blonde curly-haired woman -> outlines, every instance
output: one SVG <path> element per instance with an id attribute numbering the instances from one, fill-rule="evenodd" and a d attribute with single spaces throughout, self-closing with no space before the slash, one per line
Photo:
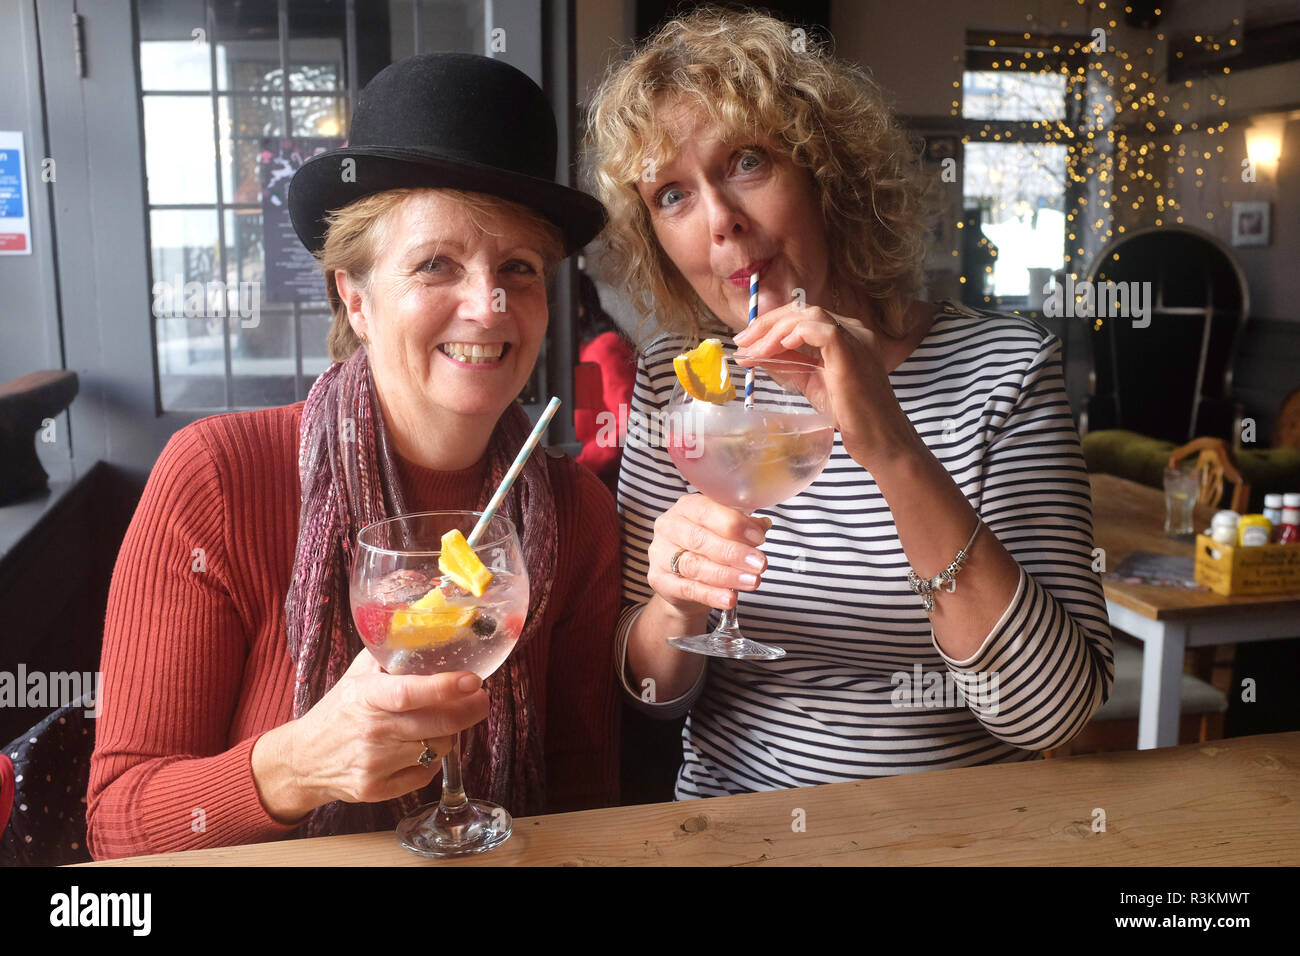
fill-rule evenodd
<path id="1" fill-rule="evenodd" d="M 1093 548 L 1089 483 L 1064 392 L 1058 340 L 1030 320 L 919 301 L 926 203 L 914 151 L 871 78 L 814 43 L 799 43 L 789 25 L 761 15 L 706 9 L 670 22 L 624 62 L 614 64 L 590 106 L 588 142 L 591 178 L 612 219 L 606 235 L 615 270 L 662 332 L 642 350 L 631 419 L 653 421 L 672 393 L 672 357 L 705 335 L 719 335 L 752 355 L 810 357 L 824 367 L 838 431 L 822 476 L 802 494 L 752 517 L 693 493 L 648 429 L 631 432 L 618 493 L 624 524 L 624 601 L 617 666 L 626 691 L 639 707 L 668 718 L 688 712 L 676 792 L 681 799 L 1033 758 L 1073 737 L 1108 697 L 1113 677 L 1111 638 Z M 747 634 L 787 649 L 781 661 L 757 662 L 702 657 L 676 650 L 665 638 L 704 632 L 709 615 L 739 600 Z M 760 272 L 758 319 L 747 328 L 750 274 Z"/>

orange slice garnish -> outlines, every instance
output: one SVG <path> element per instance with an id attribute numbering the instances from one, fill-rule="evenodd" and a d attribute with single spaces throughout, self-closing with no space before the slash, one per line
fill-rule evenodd
<path id="1" fill-rule="evenodd" d="M 390 625 L 388 642 L 395 646 L 413 648 L 448 642 L 458 635 L 463 628 L 471 624 L 477 612 L 477 607 L 449 605 L 440 589 L 435 588 L 422 598 L 414 602 L 406 609 L 394 611 Z"/>
<path id="2" fill-rule="evenodd" d="M 453 530 L 443 535 L 441 540 L 442 548 L 438 563 L 440 571 L 457 585 L 469 591 L 476 597 L 481 597 L 493 578 L 492 573 L 487 569 L 469 546 L 460 530 Z"/>
<path id="3" fill-rule="evenodd" d="M 730 375 L 722 345 L 719 339 L 707 339 L 694 349 L 674 358 L 674 369 L 684 390 L 695 399 L 715 404 L 724 404 L 736 398 L 736 391 L 730 380 Z"/>

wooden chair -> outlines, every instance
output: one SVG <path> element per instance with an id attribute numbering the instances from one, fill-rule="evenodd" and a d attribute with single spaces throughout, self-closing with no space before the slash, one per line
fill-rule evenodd
<path id="1" fill-rule="evenodd" d="M 1280 405 L 1273 431 L 1273 448 L 1300 448 L 1300 387 L 1289 393 Z"/>
<path id="2" fill-rule="evenodd" d="M 1232 493 L 1226 506 L 1242 514 L 1248 507 L 1251 489 L 1236 466 L 1231 453 L 1223 440 L 1212 437 L 1201 437 L 1173 450 L 1168 458 L 1168 468 L 1179 468 L 1182 462 L 1193 454 L 1198 453 L 1195 469 L 1200 477 L 1199 504 L 1223 508 L 1225 479 L 1232 484 Z"/>

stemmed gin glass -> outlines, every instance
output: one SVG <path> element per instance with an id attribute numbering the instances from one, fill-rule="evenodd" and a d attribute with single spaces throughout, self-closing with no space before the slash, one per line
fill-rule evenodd
<path id="1" fill-rule="evenodd" d="M 388 673 L 429 675 L 466 669 L 486 680 L 510 655 L 522 630 L 528 609 L 530 582 L 514 523 L 502 516 L 491 517 L 473 550 L 493 576 L 480 597 L 445 581 L 439 567 L 443 535 L 455 529 L 468 537 L 483 513 L 450 511 L 403 515 L 368 525 L 360 532 L 350 580 L 350 600 L 356 626 L 367 647 Z M 459 735 L 443 761 L 443 786 L 440 804 L 422 807 L 401 821 L 397 829 L 399 841 L 409 850 L 431 857 L 461 856 L 489 850 L 509 837 L 513 820 L 504 809 L 489 801 L 468 799 L 462 786 Z"/>
<path id="2" fill-rule="evenodd" d="M 683 477 L 707 498 L 747 513 L 773 506 L 802 492 L 820 475 L 830 455 L 834 439 L 834 426 L 820 366 L 791 360 L 754 358 L 753 394 L 747 399 L 748 387 L 723 404 L 694 399 L 678 381 L 668 405 L 672 427 L 667 443 L 670 456 Z M 735 605 L 725 610 L 718 626 L 712 633 L 668 638 L 670 644 L 685 651 L 733 659 L 776 659 L 786 655 L 783 648 L 754 641 L 741 634 Z"/>

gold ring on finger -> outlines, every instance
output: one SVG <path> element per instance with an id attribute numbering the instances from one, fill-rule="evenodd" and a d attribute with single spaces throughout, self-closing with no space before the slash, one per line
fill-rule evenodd
<path id="1" fill-rule="evenodd" d="M 674 575 L 678 576 L 682 576 L 682 575 L 679 569 L 679 562 L 681 558 L 687 551 L 687 549 L 679 549 L 672 558 L 670 564 L 670 569 Z"/>
<path id="2" fill-rule="evenodd" d="M 418 763 L 422 766 L 426 768 L 430 766 L 438 759 L 438 755 L 422 740 L 421 743 L 426 745 L 418 758 Z"/>

